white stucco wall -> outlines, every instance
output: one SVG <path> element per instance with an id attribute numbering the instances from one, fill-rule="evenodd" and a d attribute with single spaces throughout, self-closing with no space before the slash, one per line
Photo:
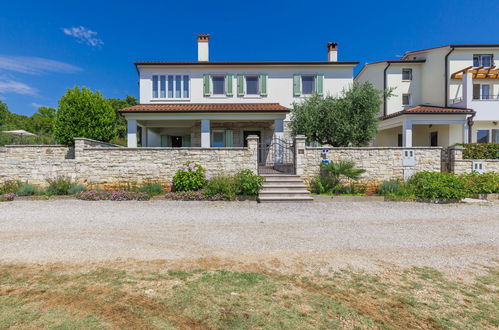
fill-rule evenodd
<path id="1" fill-rule="evenodd" d="M 355 77 L 355 81 L 362 83 L 369 81 L 375 88 L 379 90 L 383 90 L 384 86 L 383 73 L 387 63 L 381 62 L 383 63 L 377 63 L 367 64 L 359 74 Z M 383 104 L 380 107 L 380 116 L 383 115 Z"/>

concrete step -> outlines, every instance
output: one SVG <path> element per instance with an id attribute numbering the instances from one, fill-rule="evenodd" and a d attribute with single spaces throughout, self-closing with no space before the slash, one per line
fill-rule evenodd
<path id="1" fill-rule="evenodd" d="M 262 188 L 262 191 L 268 191 L 266 190 L 277 191 L 301 191 L 306 190 L 306 186 L 303 184 L 276 184 L 278 185 L 272 184 L 264 184 Z"/>
<path id="2" fill-rule="evenodd" d="M 265 180 L 265 182 L 299 182 L 303 183 L 302 179 L 298 176 L 284 175 L 279 175 L 277 176 L 264 176 Z"/>
<path id="3" fill-rule="evenodd" d="M 261 197 L 310 197 L 310 195 L 309 191 L 305 190 L 299 191 L 266 191 L 264 190 L 259 193 L 260 198 Z"/>
<path id="4" fill-rule="evenodd" d="M 312 202 L 313 198 L 309 196 L 307 197 L 272 197 L 262 196 L 264 197 L 259 197 L 258 200 L 260 203 L 275 202 Z"/>

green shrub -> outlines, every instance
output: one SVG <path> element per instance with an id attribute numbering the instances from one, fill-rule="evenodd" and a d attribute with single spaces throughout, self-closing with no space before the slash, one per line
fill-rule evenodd
<path id="1" fill-rule="evenodd" d="M 238 183 L 236 178 L 233 176 L 217 176 L 211 178 L 207 183 L 203 191 L 203 195 L 207 197 L 211 197 L 221 195 L 227 200 L 234 200 L 239 193 Z"/>
<path id="2" fill-rule="evenodd" d="M 244 195 L 251 196 L 258 195 L 262 187 L 264 181 L 265 181 L 264 177 L 255 174 L 250 170 L 243 170 L 238 173 L 235 176 L 236 183 L 237 187 L 237 195 Z"/>
<path id="3" fill-rule="evenodd" d="M 54 195 L 67 195 L 69 194 L 69 190 L 74 184 L 70 178 L 61 176 L 54 179 L 47 179 L 47 181 L 49 185 L 47 189 L 47 195 L 51 196 Z"/>
<path id="4" fill-rule="evenodd" d="M 386 196 L 390 194 L 399 194 L 406 189 L 404 189 L 404 185 L 402 182 L 398 181 L 384 181 L 378 188 L 378 193 L 379 195 Z"/>
<path id="5" fill-rule="evenodd" d="M 146 192 L 149 196 L 153 196 L 160 195 L 164 193 L 164 189 L 162 185 L 158 183 L 148 183 L 146 184 L 145 184 L 139 188 L 138 189 L 139 192 Z"/>
<path id="6" fill-rule="evenodd" d="M 469 143 L 467 144 L 458 144 L 464 147 L 463 156 L 464 159 L 499 159 L 499 143 Z"/>
<path id="7" fill-rule="evenodd" d="M 422 171 L 413 175 L 409 181 L 409 183 L 414 190 L 414 193 L 417 198 L 424 200 L 454 200 L 463 198 L 467 196 L 464 183 L 455 174 L 443 172 L 434 172 Z"/>
<path id="8" fill-rule="evenodd" d="M 355 162 L 348 160 L 341 160 L 337 162 L 331 162 L 328 164 L 321 163 L 320 168 L 320 174 L 312 179 L 311 184 L 311 189 L 313 193 L 328 194 L 355 194 L 362 193 L 366 188 L 360 190 L 361 186 L 355 184 L 360 178 L 361 174 L 366 170 L 355 168 Z"/>
<path id="9" fill-rule="evenodd" d="M 174 191 L 193 191 L 198 190 L 204 187 L 207 181 L 204 168 L 200 165 L 192 162 L 186 162 L 182 168 L 176 172 L 172 180 L 173 186 Z"/>
<path id="10" fill-rule="evenodd" d="M 74 195 L 79 193 L 84 192 L 87 190 L 85 186 L 81 185 L 79 185 L 73 184 L 67 191 L 68 194 L 70 195 Z"/>
<path id="11" fill-rule="evenodd" d="M 19 188 L 17 192 L 17 195 L 22 196 L 31 196 L 36 194 L 38 190 L 37 187 L 31 184 L 26 183 L 22 183 Z"/>
<path id="12" fill-rule="evenodd" d="M 499 173 L 495 172 L 489 172 L 481 174 L 474 172 L 473 173 L 460 175 L 459 178 L 464 184 L 467 195 L 471 197 L 477 194 L 482 194 L 499 193 Z"/>
<path id="13" fill-rule="evenodd" d="M 12 180 L 11 181 L 7 181 L 0 185 L 0 194 L 6 194 L 13 193 L 17 193 L 22 183 L 20 181 L 16 181 Z"/>

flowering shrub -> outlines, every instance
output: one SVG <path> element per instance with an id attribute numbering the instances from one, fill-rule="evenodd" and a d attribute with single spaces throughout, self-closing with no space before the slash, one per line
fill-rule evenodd
<path id="1" fill-rule="evenodd" d="M 0 196 L 0 202 L 13 201 L 16 196 L 17 198 L 17 195 L 13 193 L 9 193 L 1 195 Z"/>
<path id="2" fill-rule="evenodd" d="M 130 200 L 145 201 L 150 199 L 150 196 L 145 192 L 121 191 L 108 191 L 92 190 L 88 190 L 90 191 L 82 192 L 76 194 L 76 198 L 81 200 L 94 201 L 106 200 L 117 201 L 128 201 Z"/>
<path id="3" fill-rule="evenodd" d="M 174 200 L 187 201 L 220 201 L 227 200 L 227 198 L 222 194 L 215 194 L 211 196 L 206 196 L 203 192 L 198 190 L 199 191 L 183 191 L 171 192 L 165 195 L 166 199 Z"/>
<path id="4" fill-rule="evenodd" d="M 207 181 L 207 176 L 204 169 L 201 165 L 190 162 L 186 162 L 182 168 L 178 170 L 173 178 L 173 189 L 176 191 L 191 191 L 198 190 L 204 187 Z"/>

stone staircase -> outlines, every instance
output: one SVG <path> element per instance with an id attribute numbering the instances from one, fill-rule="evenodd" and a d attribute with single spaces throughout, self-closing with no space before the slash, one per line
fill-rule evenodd
<path id="1" fill-rule="evenodd" d="M 257 200 L 261 203 L 268 202 L 311 202 L 313 199 L 310 194 L 301 178 L 297 175 L 271 174 L 263 174 L 262 176 L 266 178 Z"/>

